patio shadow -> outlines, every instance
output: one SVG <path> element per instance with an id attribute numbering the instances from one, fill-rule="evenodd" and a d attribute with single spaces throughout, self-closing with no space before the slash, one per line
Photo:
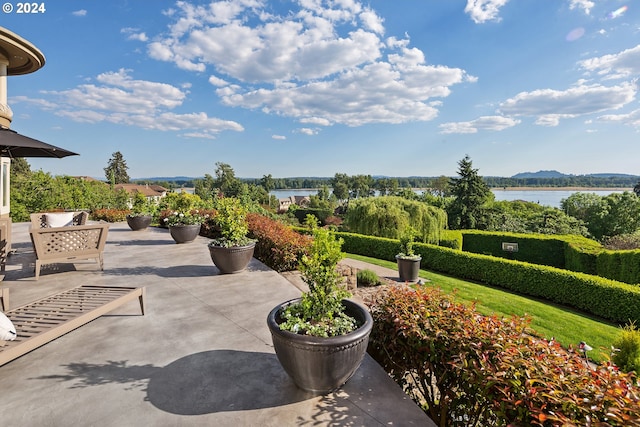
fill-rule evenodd
<path id="1" fill-rule="evenodd" d="M 240 411 L 282 406 L 313 398 L 314 395 L 297 388 L 289 378 L 280 365 L 275 354 L 268 353 L 227 350 L 213 350 L 185 356 L 164 367 L 149 365 L 127 365 L 127 361 L 108 361 L 104 364 L 82 363 L 71 363 L 64 366 L 68 372 L 63 374 L 49 375 L 31 378 L 33 380 L 56 380 L 60 382 L 71 382 L 69 388 L 73 389 L 110 384 L 124 384 L 127 390 L 144 389 L 146 383 L 146 400 L 162 411 L 182 415 L 198 415 L 228 411 Z"/>
<path id="2" fill-rule="evenodd" d="M 197 415 L 217 412 L 250 410 L 281 406 L 313 398 L 313 394 L 298 389 L 289 378 L 280 365 L 275 354 L 226 350 L 214 350 L 190 355 L 175 361 L 153 375 L 147 388 L 147 398 L 156 407 L 170 413 L 184 415 Z"/>

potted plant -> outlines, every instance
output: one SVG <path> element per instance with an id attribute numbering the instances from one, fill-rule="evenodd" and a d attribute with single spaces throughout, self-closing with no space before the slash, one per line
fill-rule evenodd
<path id="1" fill-rule="evenodd" d="M 419 279 L 419 270 L 420 268 L 421 256 L 414 253 L 413 246 L 415 235 L 415 230 L 408 226 L 400 236 L 400 251 L 396 256 L 400 281 L 405 282 L 417 282 Z"/>
<path id="2" fill-rule="evenodd" d="M 151 201 L 139 191 L 135 191 L 134 194 L 131 212 L 126 217 L 127 222 L 132 231 L 138 231 L 146 229 L 151 223 L 155 209 L 155 203 Z"/>
<path id="3" fill-rule="evenodd" d="M 171 211 L 167 213 L 163 220 L 164 224 L 168 226 L 171 236 L 177 244 L 193 242 L 198 235 L 199 235 L 202 222 L 206 219 L 207 215 L 202 215 L 198 209 L 192 209 L 187 211 Z"/>
<path id="4" fill-rule="evenodd" d="M 247 236 L 249 231 L 247 220 L 248 211 L 237 198 L 223 197 L 216 200 L 214 206 L 217 212 L 213 221 L 219 232 L 220 237 L 212 239 L 208 246 L 211 258 L 213 262 L 222 274 L 229 274 L 241 272 L 247 267 L 253 256 L 256 241 Z"/>
<path id="5" fill-rule="evenodd" d="M 275 351 L 282 366 L 297 386 L 305 390 L 317 393 L 326 393 L 341 387 L 355 372 L 361 363 L 366 351 L 369 337 L 373 324 L 371 316 L 366 308 L 348 299 L 349 293 L 339 284 L 340 276 L 336 269 L 337 264 L 343 255 L 341 251 L 342 240 L 337 240 L 330 231 L 314 226 L 313 231 L 314 238 L 309 254 L 303 256 L 299 267 L 303 279 L 310 289 L 299 298 L 285 302 L 275 307 L 267 316 L 267 323 L 270 330 Z"/>

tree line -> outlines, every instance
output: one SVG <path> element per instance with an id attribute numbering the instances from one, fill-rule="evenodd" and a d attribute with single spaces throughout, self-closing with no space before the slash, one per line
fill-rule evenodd
<path id="1" fill-rule="evenodd" d="M 378 195 L 398 196 L 442 209 L 447 213 L 448 228 L 555 234 L 578 234 L 604 241 L 612 236 L 637 235 L 640 225 L 640 184 L 628 182 L 635 191 L 601 197 L 594 194 L 577 193 L 562 201 L 562 209 L 543 206 L 534 203 L 518 201 L 496 201 L 488 183 L 488 178 L 481 177 L 468 155 L 458 163 L 457 177 L 450 178 L 443 176 L 432 178 L 425 192 L 418 194 L 413 191 L 414 185 L 403 186 L 403 181 L 393 178 L 376 178 L 370 175 L 348 175 L 340 172 L 329 178 L 319 178 L 315 181 L 300 181 L 296 185 L 315 187 L 319 189 L 316 195 L 311 196 L 310 208 L 326 212 L 326 216 L 346 214 L 351 201 Z M 11 171 L 11 216 L 14 221 L 27 221 L 29 213 L 58 209 L 92 209 L 105 208 L 126 209 L 131 197 L 123 190 L 115 191 L 113 185 L 129 182 L 126 163 L 120 152 L 113 155 L 104 171 L 107 182 L 84 180 L 67 176 L 53 176 L 42 171 L 32 172 L 25 159 L 14 159 Z M 218 161 L 214 172 L 192 182 L 196 195 L 205 200 L 222 195 L 277 209 L 278 203 L 270 191 L 277 189 L 279 179 L 265 174 L 261 179 L 249 181 L 236 177 L 233 167 Z M 613 186 L 610 178 L 597 178 L 608 186 Z M 550 178 L 556 182 L 563 178 Z"/>

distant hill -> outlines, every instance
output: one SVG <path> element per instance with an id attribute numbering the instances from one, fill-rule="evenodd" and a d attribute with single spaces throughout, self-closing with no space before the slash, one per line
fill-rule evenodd
<path id="1" fill-rule="evenodd" d="M 569 176 L 569 175 L 564 174 L 555 170 L 542 170 L 544 171 L 532 172 L 523 172 L 512 176 L 511 178 L 519 179 L 524 178 L 561 178 Z"/>
<path id="2" fill-rule="evenodd" d="M 572 175 L 564 174 L 555 170 L 543 170 L 536 172 L 523 172 L 512 176 L 511 178 L 519 179 L 532 178 L 556 178 L 579 177 L 609 178 L 635 178 L 636 175 L 625 174 L 615 173 L 601 173 L 578 175 Z"/>

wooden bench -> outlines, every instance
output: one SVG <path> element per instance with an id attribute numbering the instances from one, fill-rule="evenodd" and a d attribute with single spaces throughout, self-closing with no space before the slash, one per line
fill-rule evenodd
<path id="1" fill-rule="evenodd" d="M 130 301 L 138 298 L 142 316 L 145 312 L 144 302 L 145 288 L 97 286 L 81 286 L 55 294 L 25 305 L 9 310 L 4 313 L 12 322 L 16 329 L 17 336 L 14 341 L 0 341 L 0 366 L 5 364 L 97 318 Z M 9 302 L 3 298 L 5 308 Z M 9 297 L 3 293 L 2 297 Z"/>
<path id="2" fill-rule="evenodd" d="M 72 262 L 76 260 L 96 260 L 101 270 L 104 270 L 103 259 L 103 254 L 109 228 L 109 224 L 100 223 L 92 224 L 86 224 L 86 212 L 78 212 L 74 217 L 74 224 L 85 224 L 59 227 L 47 227 L 46 214 L 32 214 L 30 233 L 36 258 L 35 265 L 35 278 L 38 279 L 42 265 L 60 262 Z"/>

